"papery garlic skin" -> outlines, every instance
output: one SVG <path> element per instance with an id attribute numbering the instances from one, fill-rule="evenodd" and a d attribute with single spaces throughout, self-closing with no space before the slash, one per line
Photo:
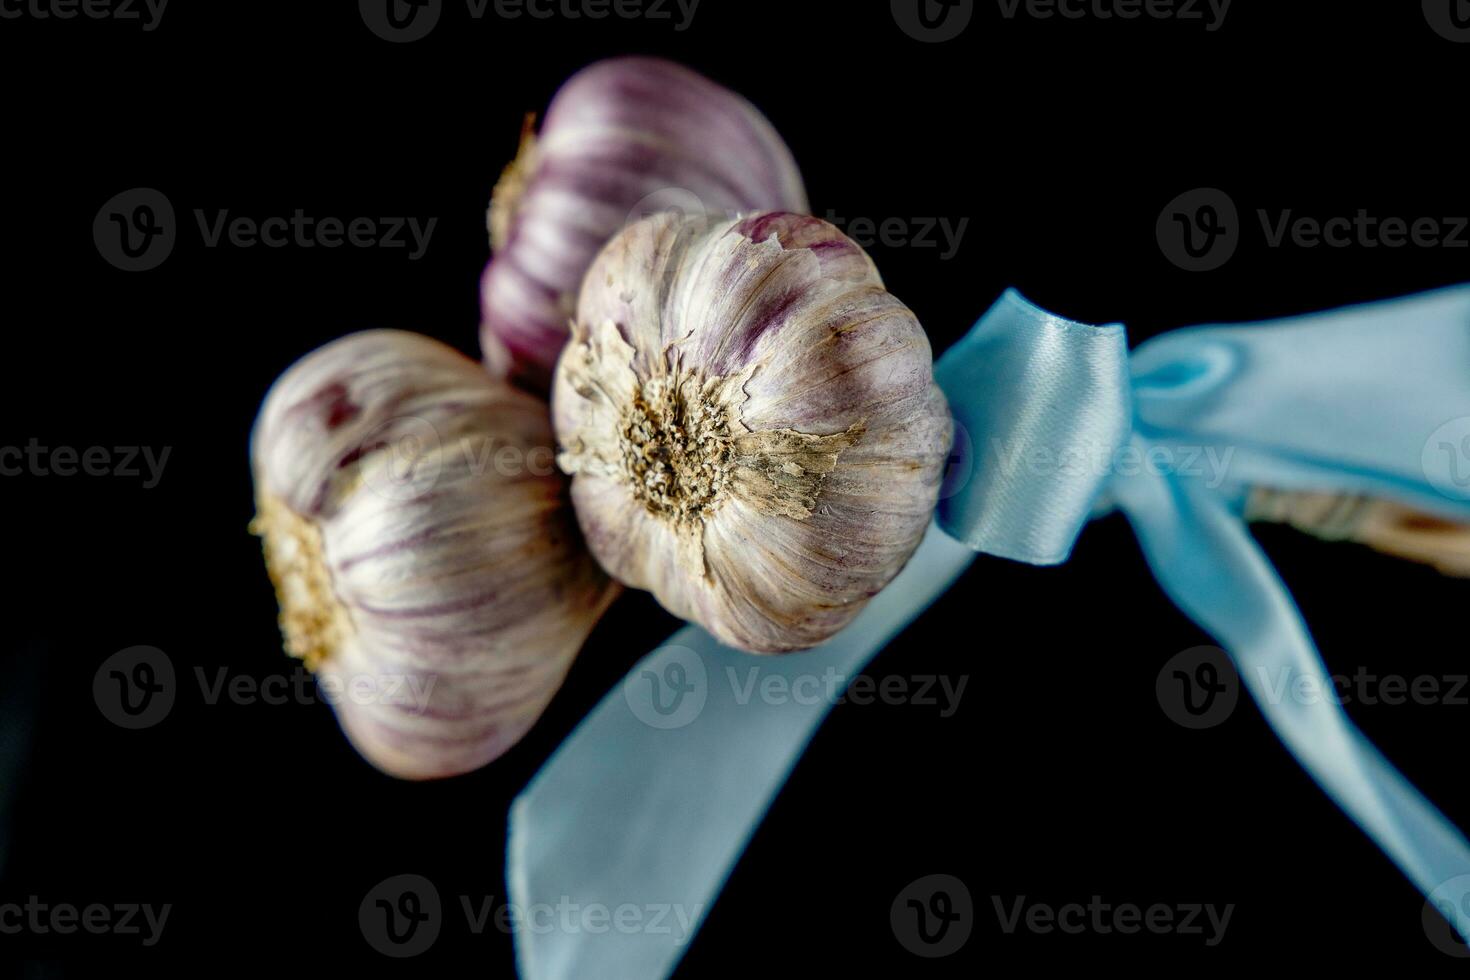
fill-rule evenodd
<path id="1" fill-rule="evenodd" d="M 267 397 L 251 437 L 258 515 L 252 530 L 263 537 L 267 563 L 277 590 L 287 651 L 303 659 L 333 701 L 344 731 L 365 758 L 392 776 L 419 779 L 445 777 L 477 769 L 505 752 L 531 727 L 561 683 L 573 658 L 617 590 L 587 554 L 571 516 L 564 478 L 555 471 L 547 407 L 450 348 L 417 334 L 385 330 L 353 334 L 306 356 L 276 382 Z"/>
<path id="2" fill-rule="evenodd" d="M 1354 541 L 1391 555 L 1427 564 L 1446 575 L 1470 579 L 1470 525 L 1459 523 L 1391 501 L 1361 495 L 1253 487 L 1245 500 L 1244 515 L 1247 521 L 1283 523 L 1328 541 Z"/>
<path id="3" fill-rule="evenodd" d="M 680 65 L 654 58 L 626 57 L 597 62 L 570 78 L 554 97 L 538 135 L 523 134 L 521 153 L 497 185 L 489 216 L 493 257 L 482 278 L 482 339 L 488 352 L 504 346 L 522 380 L 544 391 L 567 334 L 582 277 L 602 245 L 631 220 L 666 208 L 723 216 L 756 209 L 808 210 L 806 195 L 793 156 L 769 122 L 745 99 Z"/>
<path id="4" fill-rule="evenodd" d="M 610 242 L 590 269 L 580 295 L 573 335 L 554 376 L 553 415 L 579 523 L 595 556 L 614 578 L 652 592 L 672 613 L 701 624 L 723 643 L 758 653 L 811 648 L 839 630 L 895 576 L 919 544 L 935 505 L 953 433 L 948 406 L 932 375 L 931 347 L 914 314 L 885 290 L 875 268 L 862 249 L 820 218 L 769 212 L 720 222 L 663 213 L 631 226 Z"/>

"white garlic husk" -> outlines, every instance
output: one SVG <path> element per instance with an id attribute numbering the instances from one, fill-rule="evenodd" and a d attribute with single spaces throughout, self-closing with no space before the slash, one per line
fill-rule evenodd
<path id="1" fill-rule="evenodd" d="M 652 593 L 672 613 L 698 623 L 727 645 L 757 653 L 811 648 L 839 630 L 898 573 L 920 542 L 935 505 L 953 433 L 947 403 L 933 379 L 930 343 L 913 313 L 887 291 L 867 254 L 830 224 L 813 217 L 776 212 L 719 221 L 662 213 L 627 228 L 598 255 L 582 287 L 572 337 L 554 374 L 553 415 L 579 523 L 595 556 L 614 578 Z"/>
<path id="2" fill-rule="evenodd" d="M 482 767 L 514 745 L 534 723 L 560 685 L 580 646 L 617 591 L 586 552 L 571 516 L 564 477 L 556 471 L 546 404 L 487 374 L 480 365 L 426 336 L 382 329 L 354 334 L 319 349 L 292 366 L 269 391 L 251 438 L 258 513 L 252 530 L 263 537 L 267 564 L 278 595 L 286 648 L 315 672 L 350 740 L 365 758 L 390 775 L 419 779 L 451 776 Z"/>
<path id="3" fill-rule="evenodd" d="M 493 256 L 482 278 L 482 342 L 488 361 L 508 360 L 521 381 L 544 391 L 563 345 L 583 275 L 604 243 L 631 221 L 664 209 L 723 216 L 753 209 L 808 210 L 806 194 L 793 156 L 768 120 L 746 99 L 681 65 L 650 57 L 620 57 L 597 62 L 570 77 L 553 98 L 539 133 L 523 132 L 521 151 L 496 186 L 489 214 Z"/>
<path id="4" fill-rule="evenodd" d="M 1470 526 L 1412 508 L 1394 501 L 1353 494 L 1254 487 L 1247 497 L 1244 514 L 1247 521 L 1283 523 L 1328 541 L 1353 541 L 1390 555 L 1430 565 L 1444 575 L 1470 578 Z"/>

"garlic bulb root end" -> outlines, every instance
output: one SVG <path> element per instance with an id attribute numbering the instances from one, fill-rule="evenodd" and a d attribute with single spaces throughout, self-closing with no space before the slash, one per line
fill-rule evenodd
<path id="1" fill-rule="evenodd" d="M 724 643 L 752 652 L 785 652 L 813 647 L 844 627 L 908 560 L 930 522 L 953 433 L 946 401 L 933 380 L 930 346 L 915 316 L 885 290 L 862 249 L 821 218 L 769 211 L 721 221 L 662 212 L 630 226 L 605 246 L 583 281 L 572 338 L 556 367 L 553 414 L 579 522 L 592 551 L 610 575 L 631 586 L 650 590 L 671 613 L 700 624 Z"/>
<path id="2" fill-rule="evenodd" d="M 490 235 L 492 252 L 499 252 L 508 241 L 522 198 L 535 171 L 538 160 L 535 126 L 536 113 L 528 113 L 524 119 L 516 156 L 503 170 L 492 191 L 491 203 L 487 215 L 487 225 Z"/>
<path id="3" fill-rule="evenodd" d="M 1282 523 L 1328 541 L 1350 541 L 1363 544 L 1383 553 L 1425 564 L 1448 576 L 1470 578 L 1470 525 L 1453 522 L 1391 501 L 1358 495 L 1284 490 L 1256 486 L 1247 500 L 1245 515 L 1248 521 Z"/>
<path id="4" fill-rule="evenodd" d="M 555 470 L 551 422 L 544 402 L 488 375 L 482 366 L 428 337 L 396 331 L 371 331 L 343 338 L 300 360 L 270 389 L 251 440 L 259 515 L 251 528 L 263 538 L 267 566 L 279 599 L 286 648 L 312 669 L 353 745 L 379 769 L 403 778 L 439 778 L 472 771 L 504 753 L 528 730 L 555 694 L 579 648 L 616 591 L 585 551 L 568 503 L 566 481 Z"/>
<path id="5" fill-rule="evenodd" d="M 354 633 L 350 614 L 336 596 L 324 554 L 321 533 L 314 523 L 298 515 L 272 494 L 262 493 L 259 498 L 257 515 L 250 525 L 250 531 L 261 538 L 269 577 L 275 589 L 280 611 L 279 621 L 286 651 L 301 660 L 314 673 Z"/>

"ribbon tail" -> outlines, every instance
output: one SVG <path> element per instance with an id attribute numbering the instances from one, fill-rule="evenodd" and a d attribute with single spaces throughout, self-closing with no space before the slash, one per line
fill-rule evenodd
<path id="1" fill-rule="evenodd" d="M 907 567 L 840 633 L 815 651 L 761 658 L 724 647 L 701 629 L 687 626 L 642 662 L 588 715 L 511 806 L 507 872 L 511 903 L 525 921 L 514 933 L 519 971 L 524 980 L 567 980 L 594 976 L 606 980 L 652 980 L 671 974 L 773 800 L 846 682 L 957 579 L 976 557 L 973 551 L 932 526 Z M 764 698 L 762 686 L 775 676 L 794 695 L 822 683 L 827 696 Z M 580 924 L 595 913 L 605 926 L 594 931 Z"/>
<path id="2" fill-rule="evenodd" d="M 1174 602 L 1223 645 L 1233 659 L 1243 683 L 1278 736 L 1329 796 L 1383 849 L 1412 882 L 1438 906 L 1464 938 L 1470 941 L 1470 845 L 1454 825 L 1395 769 L 1352 723 L 1334 698 L 1327 670 L 1286 587 L 1225 498 L 1196 481 L 1149 473 L 1114 481 L 1115 500 L 1132 524 L 1155 576 Z M 1303 678 L 1318 695 L 1307 698 L 1293 697 Z"/>

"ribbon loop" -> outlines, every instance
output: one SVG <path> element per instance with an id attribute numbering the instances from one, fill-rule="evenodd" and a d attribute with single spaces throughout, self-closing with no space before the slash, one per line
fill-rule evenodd
<path id="1" fill-rule="evenodd" d="M 1451 520 L 1470 521 L 1470 473 L 1461 473 L 1470 452 L 1470 287 L 1456 287 L 1415 296 L 1253 324 L 1193 327 L 1167 333 L 1142 344 L 1133 356 L 1135 428 L 1155 442 L 1231 455 L 1221 481 L 1237 492 L 1252 485 L 1291 490 L 1332 490 L 1394 500 Z"/>
<path id="2" fill-rule="evenodd" d="M 948 533 L 978 551 L 1035 564 L 1055 564 L 1065 561 L 1110 477 L 1115 454 L 1130 434 L 1130 409 L 1127 340 L 1122 325 L 1088 326 L 1046 313 L 1011 288 L 936 366 L 936 378 L 949 398 L 957 426 L 957 449 L 968 452 L 970 479 L 960 492 L 941 501 L 937 522 Z"/>

